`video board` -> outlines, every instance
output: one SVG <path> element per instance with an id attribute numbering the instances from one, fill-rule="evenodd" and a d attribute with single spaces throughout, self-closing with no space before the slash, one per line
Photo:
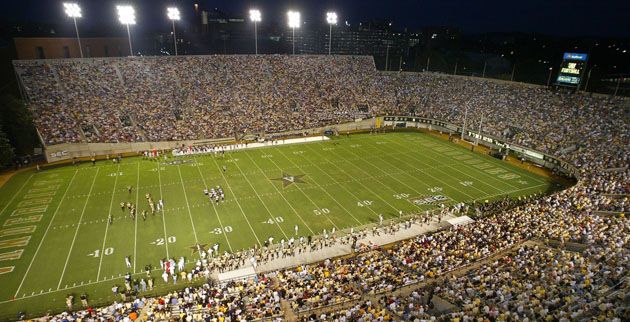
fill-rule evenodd
<path id="1" fill-rule="evenodd" d="M 587 54 L 581 53 L 564 53 L 564 54 L 557 80 L 558 83 L 567 84 L 576 86 L 580 84 L 582 76 L 582 73 L 585 67 L 587 58 Z"/>

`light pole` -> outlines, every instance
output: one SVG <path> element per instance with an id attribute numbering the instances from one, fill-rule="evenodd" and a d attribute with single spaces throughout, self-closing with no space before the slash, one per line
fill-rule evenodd
<path id="1" fill-rule="evenodd" d="M 476 141 L 475 145 L 478 145 L 479 139 L 481 137 L 481 133 L 483 121 L 484 114 L 482 112 L 481 118 L 480 125 L 479 123 L 479 127 L 478 138 L 477 136 Z"/>
<path id="2" fill-rule="evenodd" d="M 327 22 L 328 22 L 330 26 L 329 33 L 329 55 L 331 55 L 332 41 L 332 25 L 337 23 L 337 14 L 334 12 L 328 12 L 327 15 Z"/>
<path id="3" fill-rule="evenodd" d="M 463 126 L 461 137 L 461 140 L 464 141 L 464 136 L 466 129 L 467 114 L 468 110 L 468 106 L 466 106 L 465 113 L 464 121 Z"/>
<path id="4" fill-rule="evenodd" d="M 167 15 L 170 20 L 172 20 L 173 32 L 173 36 L 175 52 L 175 56 L 179 55 L 178 54 L 177 47 L 176 33 L 175 28 L 175 21 L 180 19 L 180 13 L 178 9 L 173 7 L 169 8 L 167 8 Z"/>
<path id="5" fill-rule="evenodd" d="M 551 67 L 549 67 L 549 72 L 547 84 L 547 88 L 549 88 L 550 84 L 550 82 L 552 74 L 553 68 Z"/>
<path id="6" fill-rule="evenodd" d="M 482 78 L 485 78 L 486 69 L 487 65 L 487 61 L 484 61 L 484 66 L 482 76 Z"/>
<path id="7" fill-rule="evenodd" d="M 598 65 L 593 65 L 595 66 L 592 66 L 587 75 L 587 78 L 584 90 L 584 92 L 587 92 L 588 86 L 590 79 L 591 73 L 593 68 L 597 66 Z"/>
<path id="8" fill-rule="evenodd" d="M 291 29 L 292 27 L 292 54 L 295 55 L 295 28 L 299 28 L 300 26 L 300 13 L 298 12 L 290 11 L 286 14 L 288 14 L 288 24 Z"/>
<path id="9" fill-rule="evenodd" d="M 135 24 L 135 12 L 132 6 L 124 5 L 122 6 L 117 6 L 118 16 L 119 16 L 119 20 L 121 23 L 126 25 L 128 34 L 129 44 L 130 50 L 130 54 L 133 58 L 133 53 L 130 35 L 129 25 L 131 24 Z"/>
<path id="10" fill-rule="evenodd" d="M 261 14 L 259 10 L 254 9 L 249 11 L 250 15 L 250 19 L 253 23 L 254 21 L 255 41 L 255 54 L 258 55 L 257 42 L 257 22 L 260 22 L 261 20 Z"/>
<path id="11" fill-rule="evenodd" d="M 79 49 L 81 58 L 83 58 L 82 49 L 76 20 L 77 17 L 81 18 L 80 17 L 82 16 L 80 7 L 75 3 L 64 3 L 65 12 L 69 17 L 73 18 L 78 44 Z"/>
<path id="12" fill-rule="evenodd" d="M 386 58 L 385 67 L 385 71 L 388 71 L 389 57 L 389 52 L 390 42 L 388 38 L 386 41 L 387 46 L 386 49 Z M 386 34 L 387 36 L 387 33 Z"/>

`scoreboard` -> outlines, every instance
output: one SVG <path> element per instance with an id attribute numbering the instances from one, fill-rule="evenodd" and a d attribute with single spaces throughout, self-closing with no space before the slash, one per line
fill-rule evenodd
<path id="1" fill-rule="evenodd" d="M 564 54 L 560 69 L 556 82 L 571 85 L 579 85 L 581 81 L 582 73 L 585 67 L 587 58 L 587 54 L 581 53 L 564 53 Z"/>

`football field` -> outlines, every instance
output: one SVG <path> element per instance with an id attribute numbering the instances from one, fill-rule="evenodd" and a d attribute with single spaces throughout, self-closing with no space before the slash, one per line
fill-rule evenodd
<path id="1" fill-rule="evenodd" d="M 453 203 L 479 201 L 555 190 L 559 187 L 547 178 L 425 133 L 398 132 L 383 134 L 360 134 L 303 144 L 279 145 L 226 153 L 224 158 L 212 156 L 193 156 L 174 158 L 159 163 L 137 157 L 123 158 L 121 163 L 106 161 L 51 167 L 40 171 L 30 170 L 14 175 L 0 190 L 0 286 L 0 320 L 13 318 L 18 311 L 41 315 L 50 309 L 59 310 L 64 307 L 64 298 L 71 293 L 75 295 L 75 307 L 80 306 L 79 295 L 87 292 L 91 303 L 113 302 L 112 285 L 123 287 L 123 275 L 129 271 L 136 278 L 144 277 L 144 266 L 150 264 L 158 293 L 166 290 L 160 277 L 160 259 L 185 257 L 189 262 L 200 258 L 193 250 L 195 245 L 209 248 L 218 243 L 219 252 L 235 252 L 262 244 L 272 236 L 276 242 L 294 237 L 296 224 L 299 236 L 320 235 L 324 229 L 340 231 L 377 222 L 379 213 L 386 219 L 397 218 L 400 209 L 406 216 Z M 224 191 L 225 201 L 213 202 L 204 193 L 204 189 L 218 186 Z M 156 205 L 161 198 L 165 208 L 152 216 L 146 193 Z M 127 208 L 121 209 L 121 202 L 136 205 L 137 213 L 134 221 Z M 140 214 L 147 211 L 146 221 Z M 128 256 L 131 268 L 124 261 Z"/>

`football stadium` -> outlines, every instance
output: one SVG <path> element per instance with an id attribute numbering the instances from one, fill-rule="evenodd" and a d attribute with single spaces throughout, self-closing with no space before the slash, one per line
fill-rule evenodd
<path id="1" fill-rule="evenodd" d="M 489 78 L 482 76 L 439 73 L 426 71 L 382 70 L 373 55 L 345 54 L 295 54 L 295 31 L 301 26 L 299 13 L 288 14 L 294 38 L 288 53 L 260 53 L 242 54 L 219 54 L 135 55 L 128 35 L 130 56 L 62 58 L 16 59 L 10 62 L 25 111 L 31 116 L 42 155 L 1 173 L 0 200 L 0 321 L 393 321 L 622 321 L 630 319 L 630 223 L 628 219 L 630 100 L 622 96 L 601 95 L 579 90 L 588 66 L 587 54 L 565 53 L 555 87 Z M 116 8 L 127 33 L 135 23 L 133 7 Z M 65 4 L 66 11 L 74 20 L 78 40 L 78 4 Z M 174 34 L 179 10 L 168 8 Z M 332 37 L 337 15 L 328 14 Z M 250 16 L 253 25 L 261 21 L 257 10 Z"/>

